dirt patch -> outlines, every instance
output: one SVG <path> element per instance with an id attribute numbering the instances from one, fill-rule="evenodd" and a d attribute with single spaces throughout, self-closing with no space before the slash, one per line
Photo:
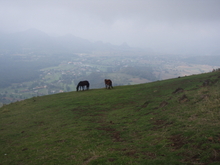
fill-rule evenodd
<path id="1" fill-rule="evenodd" d="M 83 165 L 86 165 L 90 163 L 91 161 L 96 159 L 100 157 L 96 155 L 93 156 L 84 160 L 85 162 L 84 161 Z"/>
<path id="2" fill-rule="evenodd" d="M 208 99 L 209 97 L 209 95 L 207 94 L 203 95 L 200 97 L 203 101 L 203 99 Z"/>
<path id="3" fill-rule="evenodd" d="M 203 86 L 208 86 L 212 84 L 211 80 L 209 79 L 208 79 L 203 82 Z"/>
<path id="4" fill-rule="evenodd" d="M 55 143 L 62 143 L 66 141 L 67 140 L 56 140 Z"/>
<path id="5" fill-rule="evenodd" d="M 61 127 L 64 127 L 68 125 L 69 124 L 62 124 Z"/>
<path id="6" fill-rule="evenodd" d="M 100 130 L 102 130 L 107 132 L 111 132 L 116 130 L 114 128 L 106 127 L 99 127 L 95 129 Z"/>
<path id="7" fill-rule="evenodd" d="M 23 148 L 22 151 L 24 151 L 28 150 L 28 148 Z"/>
<path id="8" fill-rule="evenodd" d="M 159 108 L 162 108 L 166 106 L 167 105 L 169 104 L 165 101 L 164 100 L 161 104 L 160 102 Z"/>
<path id="9" fill-rule="evenodd" d="M 137 152 L 133 150 L 134 151 L 129 151 L 125 153 L 125 155 L 130 157 L 137 158 L 138 158 L 137 153 Z"/>
<path id="10" fill-rule="evenodd" d="M 120 134 L 122 134 L 120 132 L 115 130 L 114 128 L 106 127 L 99 127 L 96 129 L 101 130 L 105 131 L 107 134 L 111 134 L 110 135 L 113 140 L 113 142 L 120 142 L 125 141 L 121 138 Z"/>
<path id="11" fill-rule="evenodd" d="M 111 148 L 110 151 L 117 151 L 121 152 L 125 155 L 129 157 L 135 158 L 139 158 L 140 155 L 144 156 L 146 160 L 147 159 L 154 159 L 156 158 L 156 154 L 151 152 L 146 151 L 140 152 L 137 151 L 133 149 L 123 148 L 122 149 L 118 148 Z M 112 158 L 113 162 L 115 159 Z"/>
<path id="12" fill-rule="evenodd" d="M 120 132 L 118 131 L 114 132 L 113 132 L 111 137 L 112 137 L 114 142 L 122 142 L 123 141 L 121 137 L 120 136 Z"/>
<path id="13" fill-rule="evenodd" d="M 201 163 L 200 160 L 200 159 L 198 154 L 194 155 L 190 155 L 186 153 L 184 154 L 179 154 L 184 157 L 181 161 L 182 162 L 186 162 L 184 163 L 188 162 L 190 164 L 207 165 L 209 164 L 205 163 Z"/>
<path id="14" fill-rule="evenodd" d="M 175 150 L 180 149 L 183 145 L 187 143 L 186 140 L 182 135 L 178 134 L 179 135 L 174 135 L 167 139 L 170 141 L 171 141 L 171 142 L 170 146 Z"/>
<path id="15" fill-rule="evenodd" d="M 37 126 L 41 126 L 45 125 L 44 121 L 39 121 L 41 122 L 34 122 Z"/>
<path id="16" fill-rule="evenodd" d="M 144 155 L 148 158 L 146 159 L 155 159 L 156 158 L 156 154 L 151 152 L 142 152 L 142 155 Z"/>
<path id="17" fill-rule="evenodd" d="M 149 104 L 151 102 L 147 101 L 145 103 L 140 106 L 136 106 L 137 108 L 138 109 L 134 111 L 139 111 L 143 108 L 146 108 Z"/>
<path id="18" fill-rule="evenodd" d="M 179 103 L 184 103 L 190 100 L 188 98 L 185 94 L 183 96 L 179 98 Z"/>
<path id="19" fill-rule="evenodd" d="M 139 158 L 139 155 L 142 155 L 146 158 L 144 159 L 155 159 L 156 158 L 156 154 L 151 152 L 146 152 L 148 151 L 144 152 L 140 152 L 140 154 L 138 151 L 132 150 L 130 151 L 126 151 L 125 154 L 126 156 L 135 158 Z"/>
<path id="20" fill-rule="evenodd" d="M 122 149 L 118 148 L 112 148 L 108 150 L 113 151 L 127 151 L 129 149 L 125 148 Z"/>
<path id="21" fill-rule="evenodd" d="M 92 114 L 89 116 L 105 116 L 105 114 Z"/>
<path id="22" fill-rule="evenodd" d="M 143 108 L 144 108 L 148 106 L 150 102 L 148 101 L 147 101 L 140 107 Z"/>
<path id="23" fill-rule="evenodd" d="M 165 121 L 163 120 L 156 120 L 153 124 L 158 126 L 166 124 L 165 123 Z"/>
<path id="24" fill-rule="evenodd" d="M 180 93 L 184 92 L 184 89 L 182 88 L 177 88 L 173 93 L 172 91 L 173 94 Z"/>
<path id="25" fill-rule="evenodd" d="M 136 150 L 125 148 L 120 149 L 122 148 L 111 148 L 110 151 L 118 151 L 123 153 L 123 155 L 125 155 L 129 157 L 138 158 L 138 155 L 137 157 L 138 153 Z"/>
<path id="26" fill-rule="evenodd" d="M 157 120 L 154 120 L 153 123 L 154 127 L 150 130 L 157 130 L 161 128 L 169 126 L 173 124 L 173 122 L 168 122 L 164 120 L 159 120 L 161 119 Z"/>
<path id="27" fill-rule="evenodd" d="M 220 162 L 220 150 L 213 149 L 212 156 L 210 158 L 211 162 Z"/>
<path id="28" fill-rule="evenodd" d="M 208 100 L 210 96 L 211 95 L 206 94 L 205 95 L 201 95 L 199 99 L 193 103 L 197 103 L 201 101 Z"/>
<path id="29" fill-rule="evenodd" d="M 88 111 L 87 110 L 85 106 L 84 108 L 79 107 L 77 108 L 71 109 L 72 112 L 84 113 Z M 88 108 L 89 110 L 89 107 Z"/>
<path id="30" fill-rule="evenodd" d="M 114 162 L 116 160 L 113 158 L 109 158 L 108 161 L 110 162 Z"/>

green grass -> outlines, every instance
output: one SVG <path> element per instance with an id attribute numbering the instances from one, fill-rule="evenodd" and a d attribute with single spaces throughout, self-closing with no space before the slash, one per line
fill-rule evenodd
<path id="1" fill-rule="evenodd" d="M 30 164 L 34 165 L 51 164 L 75 164 L 88 164 L 92 165 L 115 164 L 125 165 L 132 164 L 169 164 L 220 164 L 220 158 L 220 83 L 219 72 L 203 74 L 167 80 L 144 84 L 127 86 L 119 86 L 110 90 L 104 89 L 95 89 L 87 91 L 71 92 L 33 98 L 3 106 L 0 110 L 0 165 L 13 164 Z M 184 90 L 176 90 L 181 87 Z"/>

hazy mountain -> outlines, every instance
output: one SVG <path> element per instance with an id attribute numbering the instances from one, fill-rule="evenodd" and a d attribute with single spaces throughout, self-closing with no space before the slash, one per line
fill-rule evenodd
<path id="1" fill-rule="evenodd" d="M 0 47 L 1 52 L 5 52 L 20 53 L 35 51 L 44 51 L 50 49 L 51 49 L 54 44 L 52 38 L 49 36 L 47 34 L 35 29 L 30 29 L 28 30 L 23 32 L 19 32 L 11 34 L 6 34 L 1 36 L 0 41 L 1 44 Z"/>
<path id="2" fill-rule="evenodd" d="M 132 50 L 135 49 L 130 47 L 125 43 L 123 43 L 123 44 L 119 46 L 113 45 L 109 43 L 104 43 L 100 41 L 98 42 L 91 42 L 85 39 L 80 38 L 70 34 L 64 35 L 66 36 L 56 37 L 52 37 L 45 33 L 36 29 L 29 29 L 29 30 L 21 32 L 19 32 L 11 34 L 0 34 L 0 52 L 3 53 L 20 53 L 39 52 L 43 53 L 48 52 L 52 53 L 55 52 L 60 52 L 58 53 L 65 52 L 78 52 L 99 51 L 110 51 L 114 50 L 121 51 Z"/>

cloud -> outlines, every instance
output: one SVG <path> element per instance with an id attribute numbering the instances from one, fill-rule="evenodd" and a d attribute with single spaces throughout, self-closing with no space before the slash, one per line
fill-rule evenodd
<path id="1" fill-rule="evenodd" d="M 174 0 L 94 0 L 40 0 L 36 1 L 22 0 L 8 0 L 6 1 L 0 1 L 0 18 L 1 24 L 0 31 L 4 31 L 11 32 L 25 30 L 31 28 L 35 28 L 51 34 L 63 35 L 68 33 L 94 41 L 101 40 L 105 42 L 110 42 L 114 44 L 119 44 L 126 42 L 132 46 L 151 47 L 162 51 L 175 52 L 182 49 L 186 49 L 194 46 L 197 50 L 201 47 L 208 47 L 205 52 L 219 44 L 220 24 L 220 12 L 219 8 L 220 4 L 220 0 L 186 0 L 182 1 Z"/>

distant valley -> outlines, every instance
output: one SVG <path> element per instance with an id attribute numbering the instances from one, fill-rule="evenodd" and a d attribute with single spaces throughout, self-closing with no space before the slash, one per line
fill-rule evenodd
<path id="1" fill-rule="evenodd" d="M 218 68 L 218 61 L 220 60 L 218 56 L 194 56 L 190 57 L 184 56 L 164 55 L 160 55 L 150 50 L 144 50 L 130 47 L 125 43 L 119 46 L 113 45 L 109 43 L 97 42 L 93 43 L 83 39 L 70 35 L 59 37 L 51 37 L 44 33 L 34 29 L 24 32 L 1 36 L 0 43 L 0 106 L 13 102 L 33 97 L 64 92 L 74 91 L 78 82 L 85 79 L 91 82 L 91 89 L 98 88 L 104 88 L 104 78 L 110 78 L 113 82 L 113 86 L 130 85 L 144 83 L 195 74 L 210 72 L 214 68 Z"/>

